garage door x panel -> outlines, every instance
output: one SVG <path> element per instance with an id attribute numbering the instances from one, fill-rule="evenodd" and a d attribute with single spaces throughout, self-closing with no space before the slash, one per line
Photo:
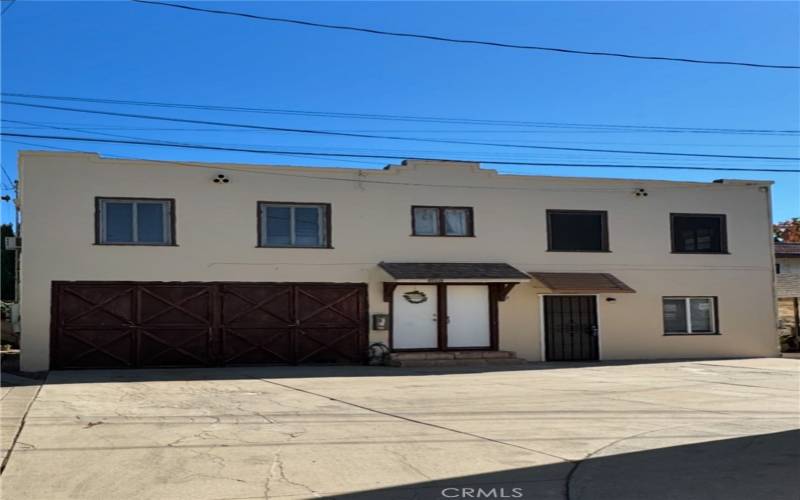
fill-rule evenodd
<path id="1" fill-rule="evenodd" d="M 319 362 L 358 362 L 364 359 L 367 337 L 366 285 L 357 284 L 218 283 L 88 282 L 53 282 L 52 355 L 53 368 L 96 368 Z"/>

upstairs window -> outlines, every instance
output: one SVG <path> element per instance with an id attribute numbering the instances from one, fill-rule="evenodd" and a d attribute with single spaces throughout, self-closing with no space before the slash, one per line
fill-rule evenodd
<path id="1" fill-rule="evenodd" d="M 97 198 L 96 203 L 96 243 L 111 245 L 174 245 L 174 200 L 161 199 Z"/>
<path id="2" fill-rule="evenodd" d="M 665 334 L 704 334 L 717 333 L 716 297 L 664 297 L 663 302 L 663 317 Z"/>
<path id="3" fill-rule="evenodd" d="M 447 207 L 425 206 L 412 206 L 412 228 L 414 236 L 442 236 L 465 237 L 474 236 L 473 217 L 473 209 L 469 207 Z"/>
<path id="4" fill-rule="evenodd" d="M 547 210 L 548 251 L 579 252 L 609 252 L 607 221 L 607 211 L 566 210 Z"/>
<path id="5" fill-rule="evenodd" d="M 283 203 L 259 202 L 259 246 L 268 247 L 326 248 L 330 248 L 330 204 Z"/>
<path id="6" fill-rule="evenodd" d="M 672 253 L 727 253 L 726 215 L 706 214 L 680 214 L 672 213 L 671 218 L 672 246 Z"/>

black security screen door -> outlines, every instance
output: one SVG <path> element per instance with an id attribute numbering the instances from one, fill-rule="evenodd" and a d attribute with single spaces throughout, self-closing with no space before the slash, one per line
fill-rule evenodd
<path id="1" fill-rule="evenodd" d="M 596 300 L 594 296 L 544 296 L 545 337 L 546 361 L 587 361 L 599 359 L 598 349 Z"/>

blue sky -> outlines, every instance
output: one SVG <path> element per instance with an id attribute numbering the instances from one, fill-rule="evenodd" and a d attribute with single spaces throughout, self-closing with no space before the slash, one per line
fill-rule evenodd
<path id="1" fill-rule="evenodd" d="M 800 71 L 642 61 L 457 45 L 290 26 L 126 2 L 45 2 L 18 0 L 2 18 L 2 89 L 6 92 L 301 110 L 551 122 L 751 129 L 800 129 Z M 796 65 L 800 63 L 800 8 L 795 2 L 683 2 L 347 3 L 197 2 L 197 6 L 391 30 L 569 48 Z M 37 127 L 4 121 L 4 131 L 58 135 L 94 135 L 100 132 L 171 141 L 312 151 L 341 151 L 390 155 L 551 162 L 798 168 L 798 162 L 636 156 L 601 153 L 545 151 L 305 135 L 176 124 L 17 107 L 3 105 L 2 119 L 36 123 Z M 73 103 L 73 107 L 277 126 L 517 144 L 769 156 L 800 156 L 798 136 L 631 132 L 385 121 L 150 108 Z M 16 176 L 16 150 L 66 148 L 139 158 L 370 167 L 379 168 L 392 160 L 332 160 L 13 138 L 38 146 L 2 142 L 2 165 L 11 176 Z M 506 166 L 493 167 L 504 172 L 556 175 L 646 178 L 705 181 L 723 177 L 775 180 L 774 211 L 776 220 L 800 215 L 800 175 L 792 174 Z M 93 130 L 87 134 L 40 128 L 41 124 Z M 3 221 L 13 216 L 9 203 L 3 203 Z"/>

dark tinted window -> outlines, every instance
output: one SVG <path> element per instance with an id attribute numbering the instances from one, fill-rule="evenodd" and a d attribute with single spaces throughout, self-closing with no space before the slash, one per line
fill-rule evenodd
<path id="1" fill-rule="evenodd" d="M 666 333 L 679 332 L 687 332 L 687 319 L 686 300 L 683 298 L 665 298 L 663 301 L 663 311 L 664 329 Z"/>
<path id="2" fill-rule="evenodd" d="M 549 210 L 547 213 L 548 219 L 549 251 L 608 251 L 606 223 L 606 212 L 568 211 L 561 211 Z"/>
<path id="3" fill-rule="evenodd" d="M 129 243 L 134 242 L 133 209 L 133 204 L 128 202 L 122 203 L 109 203 L 104 204 L 105 212 L 105 237 L 104 242 L 115 243 Z"/>
<path id="4" fill-rule="evenodd" d="M 137 212 L 137 219 L 138 241 L 144 243 L 164 243 L 166 237 L 164 223 L 165 223 L 164 210 L 164 204 L 160 203 L 143 203 L 141 202 L 136 204 Z"/>
<path id="5" fill-rule="evenodd" d="M 672 214 L 672 238 L 673 252 L 708 253 L 722 253 L 727 252 L 725 222 L 724 215 Z"/>

